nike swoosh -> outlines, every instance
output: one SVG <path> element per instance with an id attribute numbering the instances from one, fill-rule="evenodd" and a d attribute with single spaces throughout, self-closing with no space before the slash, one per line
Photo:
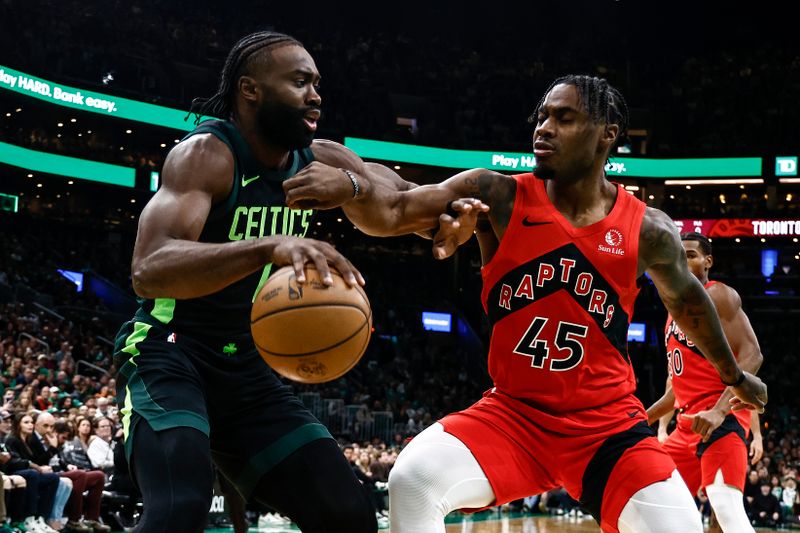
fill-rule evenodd
<path id="1" fill-rule="evenodd" d="M 527 215 L 522 221 L 522 225 L 525 226 L 529 227 L 543 225 L 549 224 L 552 222 L 548 221 L 544 221 L 538 222 L 528 220 L 528 219 Z"/>
<path id="2" fill-rule="evenodd" d="M 252 178 L 248 179 L 246 179 L 243 175 L 242 178 L 242 187 L 245 187 L 250 183 L 260 178 L 260 175 L 258 175 Z"/>
<path id="3" fill-rule="evenodd" d="M 634 411 L 632 412 L 628 412 L 627 414 L 630 418 L 634 418 L 638 415 L 638 411 Z"/>

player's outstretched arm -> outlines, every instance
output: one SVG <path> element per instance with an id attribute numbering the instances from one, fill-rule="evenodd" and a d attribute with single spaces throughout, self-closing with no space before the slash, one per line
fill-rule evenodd
<path id="1" fill-rule="evenodd" d="M 516 181 L 509 176 L 482 169 L 465 171 L 439 184 L 413 187 L 385 166 L 366 164 L 353 152 L 336 143 L 316 141 L 312 147 L 317 161 L 283 183 L 288 206 L 298 208 L 326 208 L 341 206 L 351 221 L 365 233 L 378 236 L 391 236 L 413 233 L 438 227 L 439 215 L 446 212 L 448 203 L 463 198 L 475 198 L 492 207 L 490 218 L 495 233 L 501 238 L 510 217 L 516 192 Z M 351 179 L 342 169 L 350 170 L 359 186 L 357 194 Z"/>
<path id="2" fill-rule="evenodd" d="M 213 293 L 259 269 L 269 262 L 279 265 L 295 265 L 299 282 L 303 280 L 303 263 L 314 261 L 326 283 L 332 282 L 328 263 L 335 265 L 349 284 L 364 283 L 360 273 L 328 243 L 286 236 L 274 236 L 251 240 L 240 240 L 227 243 L 203 243 L 197 242 L 213 205 L 224 199 L 230 193 L 234 168 L 233 158 L 227 146 L 212 135 L 197 135 L 179 144 L 168 156 L 162 173 L 163 185 L 142 211 L 132 261 L 132 279 L 135 292 L 144 298 L 193 298 Z"/>
<path id="3" fill-rule="evenodd" d="M 731 349 L 736 355 L 739 366 L 746 372 L 756 374 L 762 363 L 763 358 L 758 341 L 747 316 L 743 311 L 739 294 L 732 288 L 723 284 L 713 284 L 707 291 L 714 304 L 719 316 L 722 328 Z M 731 409 L 731 401 L 734 396 L 733 392 L 729 386 L 720 396 L 715 404 L 711 409 L 697 413 L 692 417 L 692 430 L 702 436 L 704 441 L 708 440 L 715 429 L 720 426 Z"/>
<path id="4" fill-rule="evenodd" d="M 723 382 L 737 385 L 732 388 L 734 395 L 748 406 L 762 411 L 767 399 L 766 386 L 755 376 L 742 370 L 737 363 L 725 337 L 714 305 L 704 287 L 688 269 L 685 255 L 677 228 L 665 214 L 655 209 L 647 208 L 640 233 L 639 270 L 649 272 L 667 309 L 681 328 L 693 341 L 717 370 Z"/>

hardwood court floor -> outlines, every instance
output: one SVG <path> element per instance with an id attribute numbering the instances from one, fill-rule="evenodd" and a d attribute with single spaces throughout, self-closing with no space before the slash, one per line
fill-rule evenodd
<path id="1" fill-rule="evenodd" d="M 537 515 L 533 516 L 521 516 L 517 514 L 510 514 L 485 513 L 469 517 L 459 516 L 448 516 L 447 533 L 594 533 L 599 533 L 600 529 L 592 518 L 554 517 Z M 300 530 L 293 525 L 288 526 L 274 526 L 264 529 L 251 528 L 249 533 L 296 533 Z M 215 529 L 217 530 L 206 530 L 206 533 L 229 533 L 233 530 Z M 391 533 L 391 529 L 380 529 L 379 533 Z M 758 529 L 755 531 L 771 531 Z"/>

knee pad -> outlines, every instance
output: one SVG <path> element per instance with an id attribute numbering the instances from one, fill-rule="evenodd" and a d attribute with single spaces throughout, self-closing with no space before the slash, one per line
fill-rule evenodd
<path id="1" fill-rule="evenodd" d="M 713 484 L 707 486 L 705 490 L 720 526 L 725 533 L 753 533 L 754 529 L 750 523 L 744 508 L 743 495 L 741 491 L 734 487 L 725 484 L 721 470 L 718 470 Z"/>
<path id="2" fill-rule="evenodd" d="M 701 518 L 687 487 L 676 470 L 670 478 L 664 481 L 654 483 L 640 490 L 631 497 L 619 517 L 618 526 L 620 533 L 703 533 L 703 527 Z"/>

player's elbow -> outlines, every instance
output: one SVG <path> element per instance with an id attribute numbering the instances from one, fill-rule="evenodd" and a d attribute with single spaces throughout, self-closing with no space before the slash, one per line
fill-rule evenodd
<path id="1" fill-rule="evenodd" d="M 759 347 L 756 347 L 751 358 L 754 371 L 755 373 L 760 368 L 764 360 L 763 355 Z"/>
<path id="2" fill-rule="evenodd" d="M 152 269 L 147 267 L 145 262 L 134 263 L 132 270 L 132 286 L 136 295 L 142 298 L 148 299 L 152 299 L 159 296 L 155 281 L 158 278 L 153 274 Z"/>

